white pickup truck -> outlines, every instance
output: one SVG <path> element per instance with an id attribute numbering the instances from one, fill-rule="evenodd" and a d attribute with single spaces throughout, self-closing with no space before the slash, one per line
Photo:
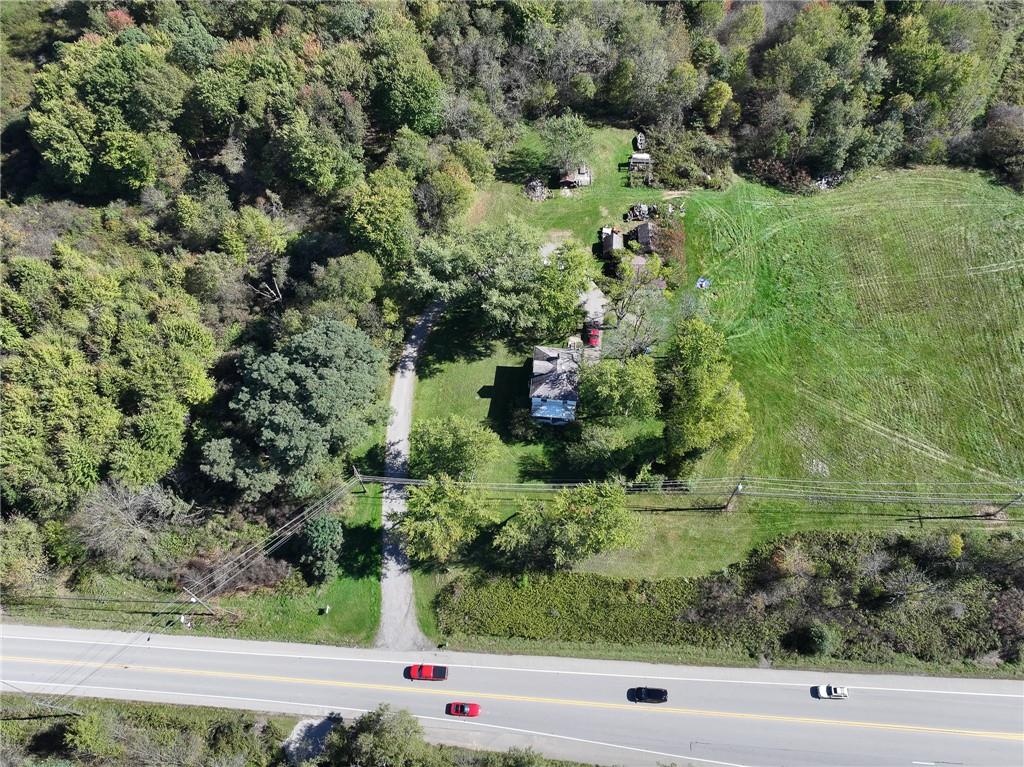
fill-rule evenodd
<path id="1" fill-rule="evenodd" d="M 821 685 L 813 688 L 814 696 L 820 699 L 844 699 L 849 697 L 849 693 L 848 688 L 840 686 L 826 685 Z"/>

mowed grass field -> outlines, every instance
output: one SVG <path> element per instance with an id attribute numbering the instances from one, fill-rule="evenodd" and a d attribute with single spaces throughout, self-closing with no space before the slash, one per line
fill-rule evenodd
<path id="1" fill-rule="evenodd" d="M 712 452 L 697 466 L 697 476 L 771 476 L 823 481 L 981 482 L 1009 491 L 1024 474 L 1024 198 L 978 175 L 941 168 L 877 172 L 825 193 L 798 198 L 740 180 L 726 192 L 696 192 L 687 199 L 687 286 L 704 274 L 712 279 L 711 291 L 680 290 L 676 299 L 694 298 L 724 333 L 751 411 L 755 436 L 752 445 L 734 462 Z M 580 569 L 608 574 L 659 577 L 702 574 L 740 560 L 751 547 L 782 534 L 811 529 L 872 529 L 919 525 L 917 507 L 744 499 L 734 513 L 695 508 L 694 498 L 631 498 L 643 510 L 644 558 L 625 550 L 590 559 Z M 456 412 L 485 421 L 501 372 L 522 364 L 523 358 L 497 346 L 481 356 L 434 364 L 417 386 L 416 419 Z M 509 444 L 481 478 L 490 481 L 517 481 L 520 460 L 537 446 Z M 554 233 L 567 226 L 563 206 L 579 202 L 557 198 L 538 204 L 551 210 L 530 220 Z M 941 524 L 941 516 L 965 513 L 961 508 L 924 509 L 924 524 Z M 506 210 L 484 194 L 489 218 Z M 605 206 L 590 200 L 584 217 Z M 416 585 L 426 591 L 436 578 L 429 576 Z M 511 501 L 497 503 L 510 513 Z"/>
<path id="2" fill-rule="evenodd" d="M 879 172 L 818 195 L 794 198 L 742 181 L 724 193 L 700 193 L 690 198 L 687 209 L 687 261 L 692 284 L 702 274 L 712 278 L 712 289 L 699 295 L 713 323 L 726 333 L 736 372 L 746 394 L 754 425 L 754 442 L 734 463 L 713 452 L 704 459 L 697 474 L 801 477 L 836 480 L 961 481 L 1017 484 L 1024 476 L 1024 199 L 1007 188 L 993 185 L 980 175 L 941 168 Z"/>

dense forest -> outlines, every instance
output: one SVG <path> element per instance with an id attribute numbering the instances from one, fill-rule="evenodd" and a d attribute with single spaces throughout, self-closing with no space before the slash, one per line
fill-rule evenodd
<path id="1" fill-rule="evenodd" d="M 572 324 L 587 259 L 568 247 L 553 260 L 535 256 L 538 234 L 516 220 L 465 237 L 474 191 L 496 177 L 521 182 L 517 141 L 527 127 L 574 119 L 642 128 L 660 159 L 652 183 L 665 188 L 722 187 L 738 172 L 787 190 L 807 193 L 870 166 L 943 162 L 980 168 L 1008 184 L 1024 184 L 1024 2 L 657 2 L 585 0 L 302 2 L 167 0 L 3 3 L 3 201 L 0 205 L 0 341 L 4 345 L 1 587 L 24 587 L 49 566 L 66 567 L 91 556 L 146 577 L 169 577 L 201 549 L 227 551 L 349 473 L 352 458 L 380 439 L 388 372 L 409 319 L 433 297 L 477 309 L 486 334 L 521 346 L 546 341 Z M 213 522 L 229 510 L 237 515 L 231 525 Z M 278 577 L 270 564 L 251 577 Z"/>

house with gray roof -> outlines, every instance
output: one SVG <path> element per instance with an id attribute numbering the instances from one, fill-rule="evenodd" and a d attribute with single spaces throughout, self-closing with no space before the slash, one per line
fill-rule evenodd
<path id="1" fill-rule="evenodd" d="M 532 374 L 530 385 L 531 415 L 537 420 L 546 423 L 560 425 L 569 423 L 575 420 L 578 401 L 578 383 L 582 354 L 578 350 L 536 346 L 533 353 Z"/>

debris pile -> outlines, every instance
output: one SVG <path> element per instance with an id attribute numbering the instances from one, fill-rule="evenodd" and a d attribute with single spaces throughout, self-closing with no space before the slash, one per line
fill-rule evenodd
<path id="1" fill-rule="evenodd" d="M 814 183 L 818 190 L 823 191 L 837 187 L 844 179 L 844 174 L 834 174 L 825 176 L 815 181 Z"/>
<path id="2" fill-rule="evenodd" d="M 524 186 L 524 193 L 530 200 L 539 202 L 548 198 L 548 191 L 544 182 L 536 177 L 528 180 Z"/>
<path id="3" fill-rule="evenodd" d="M 658 216 L 658 207 L 656 204 L 636 203 L 630 207 L 624 215 L 624 220 L 628 222 L 631 221 L 644 221 Z"/>

